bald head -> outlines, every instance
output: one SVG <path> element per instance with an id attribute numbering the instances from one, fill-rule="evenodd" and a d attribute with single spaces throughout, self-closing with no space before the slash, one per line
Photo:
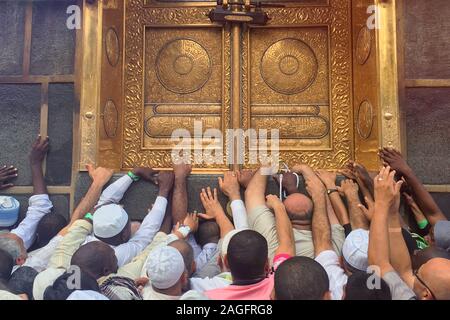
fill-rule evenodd
<path id="1" fill-rule="evenodd" d="M 100 277 L 108 275 L 112 273 L 116 273 L 118 268 L 118 262 L 113 249 L 108 245 L 101 241 L 92 241 L 80 247 L 73 255 L 71 261 L 71 265 L 76 265 L 83 271 L 95 279 L 99 279 Z"/>
<path id="2" fill-rule="evenodd" d="M 437 300 L 450 300 L 450 260 L 443 258 L 433 258 L 427 262 L 421 267 L 420 271 L 420 275 L 422 279 L 430 289 L 431 289 Z"/>
<path id="3" fill-rule="evenodd" d="M 284 204 L 287 212 L 291 221 L 310 222 L 312 218 L 313 204 L 310 198 L 300 193 L 295 193 L 290 195 L 284 200 Z"/>
<path id="4" fill-rule="evenodd" d="M 190 277 L 194 271 L 194 254 L 193 249 L 189 243 L 184 240 L 177 240 L 170 243 L 169 246 L 173 247 L 178 250 L 181 254 L 183 258 L 186 269 L 188 273 Z"/>

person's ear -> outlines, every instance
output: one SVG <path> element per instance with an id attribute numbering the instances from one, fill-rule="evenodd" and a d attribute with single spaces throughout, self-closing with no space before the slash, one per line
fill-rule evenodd
<path id="1" fill-rule="evenodd" d="M 184 287 L 187 283 L 188 285 L 189 280 L 189 276 L 187 271 L 185 271 L 182 275 L 181 279 L 182 287 Z"/>
<path id="2" fill-rule="evenodd" d="M 19 265 L 20 266 L 24 264 L 26 260 L 26 258 L 22 256 L 18 256 L 20 257 L 16 258 L 16 265 Z"/>
<path id="3" fill-rule="evenodd" d="M 223 257 L 223 261 L 224 269 L 226 270 L 230 270 L 229 264 L 228 261 L 227 255 L 224 255 Z"/>
<path id="4" fill-rule="evenodd" d="M 275 289 L 273 288 L 271 292 L 270 298 L 272 301 L 276 300 Z"/>
<path id="5" fill-rule="evenodd" d="M 269 259 L 267 259 L 265 265 L 265 274 L 269 274 L 271 271 L 270 265 L 269 263 Z"/>
<path id="6" fill-rule="evenodd" d="M 331 293 L 332 292 L 328 291 L 324 294 L 323 299 L 324 300 L 332 300 Z"/>
<path id="7" fill-rule="evenodd" d="M 192 265 L 191 270 L 192 270 L 191 274 L 194 274 L 196 271 L 196 263 L 194 259 L 192 262 Z"/>
<path id="8" fill-rule="evenodd" d="M 223 261 L 221 255 L 219 255 L 217 259 L 217 263 L 221 271 L 223 272 L 225 271 Z"/>

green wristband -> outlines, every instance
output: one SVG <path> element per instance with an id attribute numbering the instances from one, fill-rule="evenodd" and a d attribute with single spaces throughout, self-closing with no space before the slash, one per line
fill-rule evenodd
<path id="1" fill-rule="evenodd" d="M 425 229 L 428 224 L 428 222 L 425 218 L 424 220 L 422 220 L 417 223 L 420 229 Z"/>
<path id="2" fill-rule="evenodd" d="M 89 219 L 89 220 L 93 221 L 93 215 L 91 213 L 87 213 L 84 217 L 85 219 Z"/>
<path id="3" fill-rule="evenodd" d="M 134 181 L 139 181 L 140 177 L 136 175 L 131 171 L 130 171 L 126 174 Z"/>

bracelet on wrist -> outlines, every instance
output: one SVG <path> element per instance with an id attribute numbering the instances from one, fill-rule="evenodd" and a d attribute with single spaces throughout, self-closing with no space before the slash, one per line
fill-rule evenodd
<path id="1" fill-rule="evenodd" d="M 140 179 L 140 177 L 136 175 L 131 171 L 130 171 L 126 174 L 134 181 L 139 181 Z"/>

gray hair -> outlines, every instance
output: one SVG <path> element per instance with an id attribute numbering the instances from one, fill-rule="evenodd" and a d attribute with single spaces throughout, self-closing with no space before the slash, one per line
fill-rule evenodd
<path id="1" fill-rule="evenodd" d="M 21 255 L 21 248 L 19 244 L 15 240 L 5 237 L 1 237 L 0 235 L 0 249 L 1 249 L 10 254 L 13 259 L 15 264 L 16 259 L 20 257 Z"/>

